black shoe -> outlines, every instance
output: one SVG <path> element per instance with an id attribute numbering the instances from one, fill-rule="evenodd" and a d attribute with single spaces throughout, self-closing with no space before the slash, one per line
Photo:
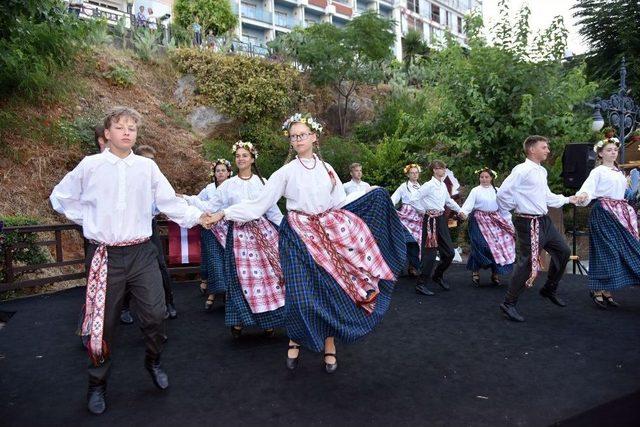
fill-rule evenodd
<path id="1" fill-rule="evenodd" d="M 491 277 L 491 283 L 495 286 L 500 286 L 501 282 L 500 283 L 500 279 L 498 275 L 494 273 Z"/>
<path id="2" fill-rule="evenodd" d="M 619 307 L 619 303 L 616 302 L 611 295 L 609 296 L 604 296 L 604 298 L 608 306 L 615 307 Z"/>
<path id="3" fill-rule="evenodd" d="M 199 290 L 201 295 L 205 296 L 207 293 L 207 283 L 203 281 L 202 281 L 199 286 Z"/>
<path id="4" fill-rule="evenodd" d="M 593 301 L 599 308 L 603 309 L 607 309 L 607 304 L 604 296 L 600 294 L 596 294 L 595 292 L 591 292 L 590 295 Z"/>
<path id="5" fill-rule="evenodd" d="M 415 288 L 416 293 L 428 296 L 432 296 L 435 295 L 434 292 L 430 291 L 424 284 L 417 284 Z"/>
<path id="6" fill-rule="evenodd" d="M 325 353 L 324 356 L 325 370 L 328 374 L 332 374 L 336 371 L 338 366 L 336 354 L 334 353 Z M 335 363 L 331 364 L 326 362 L 326 357 L 329 357 L 332 356 L 335 358 Z"/>
<path id="7" fill-rule="evenodd" d="M 561 307 L 565 307 L 567 304 L 555 294 L 557 293 L 545 287 L 544 287 L 539 291 L 540 295 L 546 298 L 547 298 L 553 303 Z"/>
<path id="8" fill-rule="evenodd" d="M 124 324 L 133 324 L 134 320 L 129 309 L 123 309 L 121 312 L 120 318 L 120 322 Z"/>
<path id="9" fill-rule="evenodd" d="M 151 376 L 153 382 L 159 389 L 164 390 L 169 387 L 168 375 L 165 373 L 161 367 L 159 359 L 152 359 L 146 356 L 145 361 L 145 367 L 148 371 Z"/>
<path id="10" fill-rule="evenodd" d="M 472 275 L 472 282 L 477 288 L 480 284 L 480 276 L 479 272 L 473 272 Z"/>
<path id="11" fill-rule="evenodd" d="M 434 282 L 440 286 L 443 290 L 449 291 L 450 289 L 450 287 L 447 282 L 446 283 L 442 277 L 438 277 L 440 278 L 433 278 L 433 282 Z"/>
<path id="12" fill-rule="evenodd" d="M 106 383 L 95 385 L 89 385 L 87 396 L 87 407 L 89 411 L 93 414 L 98 415 L 102 414 L 106 409 L 106 403 L 105 399 L 106 391 Z"/>
<path id="13" fill-rule="evenodd" d="M 166 309 L 167 314 L 170 319 L 176 319 L 177 317 L 177 311 L 173 303 L 168 303 L 167 306 L 167 311 Z"/>
<path id="14" fill-rule="evenodd" d="M 264 329 L 264 333 L 267 338 L 273 338 L 275 335 L 275 330 L 274 328 Z"/>
<path id="15" fill-rule="evenodd" d="M 233 326 L 235 327 L 230 327 L 231 333 L 234 339 L 239 339 L 241 335 L 242 331 L 242 328 Z"/>
<path id="16" fill-rule="evenodd" d="M 515 304 L 509 304 L 505 302 L 500 305 L 500 309 L 509 320 L 516 322 L 523 322 L 525 321 L 524 317 L 520 315 L 516 309 Z"/>
<path id="17" fill-rule="evenodd" d="M 215 296 L 214 294 L 210 294 L 205 302 L 205 310 L 207 311 L 211 311 L 214 305 L 215 301 Z"/>
<path id="18" fill-rule="evenodd" d="M 296 369 L 298 364 L 299 356 L 300 358 L 300 353 L 299 348 L 300 350 L 300 345 L 295 344 L 291 344 L 287 347 L 290 349 L 298 349 L 298 356 L 294 358 L 290 358 L 287 354 L 286 365 L 287 369 L 291 370 L 292 371 Z"/>

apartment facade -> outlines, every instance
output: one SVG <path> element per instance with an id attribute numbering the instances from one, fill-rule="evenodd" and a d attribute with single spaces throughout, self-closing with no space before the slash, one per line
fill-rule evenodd
<path id="1" fill-rule="evenodd" d="M 417 30 L 428 44 L 433 45 L 443 39 L 447 30 L 463 44 L 467 43 L 464 33 L 464 16 L 474 10 L 482 14 L 482 0 L 230 0 L 233 9 L 240 21 L 235 34 L 246 44 L 252 46 L 264 46 L 280 34 L 289 32 L 296 26 L 307 26 L 321 22 L 327 22 L 342 28 L 353 18 L 367 11 L 374 11 L 387 18 L 392 19 L 396 22 L 395 33 L 394 54 L 398 60 L 402 60 L 402 39 L 409 30 Z"/>

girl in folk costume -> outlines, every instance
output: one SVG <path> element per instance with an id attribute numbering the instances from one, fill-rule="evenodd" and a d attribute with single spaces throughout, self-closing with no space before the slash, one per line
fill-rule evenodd
<path id="1" fill-rule="evenodd" d="M 400 202 L 401 206 L 398 215 L 402 223 L 411 235 L 413 241 L 407 243 L 407 250 L 409 265 L 409 273 L 414 276 L 417 276 L 417 271 L 420 267 L 420 252 L 422 237 L 422 225 L 424 213 L 417 210 L 410 202 L 420 188 L 419 179 L 422 170 L 420 166 L 416 164 L 409 164 L 404 167 L 404 174 L 407 176 L 408 180 L 400 185 L 392 195 L 391 199 L 395 207 Z M 413 248 L 412 242 L 417 243 L 417 248 Z"/>
<path id="2" fill-rule="evenodd" d="M 346 342 L 352 342 L 370 332 L 379 322 L 388 308 L 395 279 L 406 261 L 405 241 L 395 238 L 404 230 L 386 192 L 381 189 L 373 189 L 350 204 L 335 170 L 321 159 L 318 142 L 318 135 L 323 127 L 310 116 L 297 113 L 284 123 L 283 129 L 291 144 L 289 159 L 295 157 L 272 175 L 259 199 L 233 206 L 212 215 L 214 219 L 225 218 L 235 221 L 247 221 L 259 217 L 283 195 L 287 200 L 287 215 L 280 227 L 280 258 L 287 286 L 285 324 L 290 341 L 286 367 L 291 370 L 296 369 L 301 345 L 317 352 L 324 351 L 325 372 L 331 373 L 338 369 L 334 337 Z"/>
<path id="3" fill-rule="evenodd" d="M 576 195 L 579 204 L 584 205 L 595 199 L 589 218 L 589 230 L 590 266 L 588 276 L 588 284 L 594 303 L 602 308 L 617 307 L 617 303 L 610 292 L 627 286 L 640 284 L 640 245 L 638 233 L 637 216 L 634 210 L 625 200 L 625 192 L 628 186 L 627 180 L 616 164 L 620 142 L 616 137 L 597 142 L 594 148 L 601 164 L 593 170 Z"/>
<path id="4" fill-rule="evenodd" d="M 223 264 L 224 250 L 226 243 L 228 225 L 226 221 L 221 221 L 209 229 L 202 229 L 201 234 L 201 275 L 202 281 L 200 285 L 200 291 L 204 294 L 209 294 L 205 303 L 205 310 L 211 310 L 214 304 L 216 294 L 224 294 L 226 291 L 226 281 L 224 277 L 224 268 Z M 213 172 L 213 182 L 205 187 L 197 196 L 184 196 L 188 203 L 206 210 L 208 201 L 213 200 L 217 188 L 232 175 L 232 170 L 231 163 L 225 159 L 217 159 L 214 165 Z"/>
<path id="5" fill-rule="evenodd" d="M 484 268 L 491 268 L 492 273 L 491 281 L 495 286 L 500 284 L 499 275 L 509 274 L 512 270 L 516 255 L 515 242 L 515 230 L 511 221 L 509 212 L 499 212 L 496 199 L 497 190 L 493 183 L 497 176 L 496 172 L 487 167 L 474 171 L 479 177 L 480 185 L 472 189 L 461 208 L 461 212 L 468 216 L 469 224 L 468 228 L 471 247 L 471 252 L 467 264 L 467 269 L 472 271 L 472 282 L 477 286 L 480 281 L 479 269 Z"/>
<path id="6" fill-rule="evenodd" d="M 224 277 L 227 283 L 226 294 L 225 324 L 230 327 L 233 336 L 238 339 L 244 326 L 257 326 L 265 330 L 268 336 L 273 335 L 274 328 L 283 326 L 285 297 L 284 281 L 278 253 L 278 227 L 284 217 L 274 201 L 263 213 L 250 220 L 237 220 L 229 217 L 224 256 Z M 239 203 L 257 199 L 264 191 L 267 180 L 262 178 L 256 164 L 258 153 L 252 142 L 237 141 L 232 147 L 238 172 L 236 176 L 227 180 L 217 188 L 215 195 L 208 203 L 207 211 L 217 211 Z"/>

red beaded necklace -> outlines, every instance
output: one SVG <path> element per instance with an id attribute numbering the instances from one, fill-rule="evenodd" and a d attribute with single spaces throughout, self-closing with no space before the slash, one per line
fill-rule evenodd
<path id="1" fill-rule="evenodd" d="M 314 161 L 313 166 L 309 167 L 306 166 L 298 156 L 296 156 L 296 157 L 303 166 L 305 169 L 310 170 L 314 169 L 317 163 L 317 159 L 315 156 L 313 157 Z"/>

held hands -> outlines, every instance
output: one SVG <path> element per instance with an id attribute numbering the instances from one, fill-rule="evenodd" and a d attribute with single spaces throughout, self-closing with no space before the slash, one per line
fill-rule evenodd
<path id="1" fill-rule="evenodd" d="M 463 212 L 461 211 L 457 213 L 457 215 L 460 219 L 465 220 L 466 220 L 468 216 Z"/>
<path id="2" fill-rule="evenodd" d="M 213 213 L 206 213 L 202 214 L 199 220 L 200 225 L 207 229 L 214 225 L 218 222 L 224 218 L 224 212 L 220 211 L 219 212 Z"/>
<path id="3" fill-rule="evenodd" d="M 577 193 L 575 197 L 576 199 L 578 204 L 583 204 L 588 200 L 588 196 L 587 193 L 583 193 L 585 192 L 578 194 Z"/>

